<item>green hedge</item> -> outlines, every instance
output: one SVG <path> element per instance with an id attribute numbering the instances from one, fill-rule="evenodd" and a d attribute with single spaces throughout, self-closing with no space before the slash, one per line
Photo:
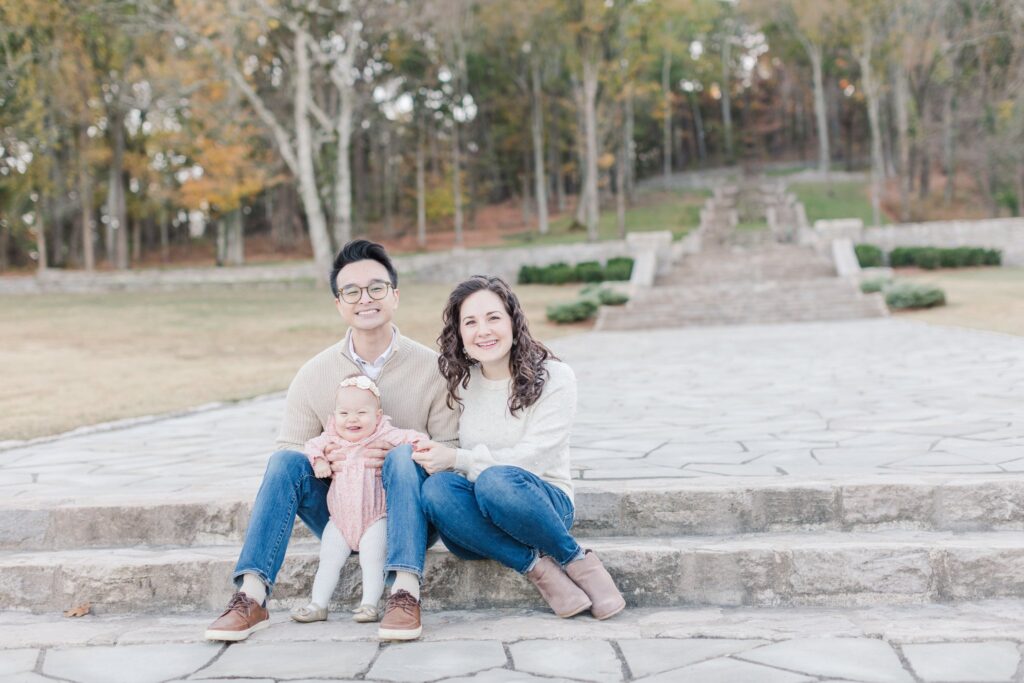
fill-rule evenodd
<path id="1" fill-rule="evenodd" d="M 945 295 L 943 290 L 933 286 L 907 282 L 901 282 L 888 287 L 884 290 L 886 303 L 891 309 L 907 309 L 928 308 L 945 304 Z"/>
<path id="2" fill-rule="evenodd" d="M 884 263 L 884 253 L 880 248 L 869 244 L 856 244 L 855 251 L 859 264 L 862 268 L 873 267 L 881 267 Z"/>
<path id="3" fill-rule="evenodd" d="M 634 263 L 634 259 L 627 257 L 615 257 L 608 260 L 605 269 L 605 279 L 609 281 L 626 281 L 630 280 Z"/>
<path id="4" fill-rule="evenodd" d="M 881 277 L 879 278 L 874 278 L 864 281 L 860 284 L 860 288 L 863 293 L 874 293 L 882 291 L 892 283 L 888 278 Z"/>
<path id="5" fill-rule="evenodd" d="M 572 282 L 582 282 L 591 283 L 609 280 L 630 280 L 633 263 L 633 259 L 625 257 L 616 257 L 608 260 L 607 265 L 603 266 L 597 261 L 582 262 L 573 267 L 561 262 L 543 266 L 522 266 L 518 274 L 518 284 L 564 284 Z"/>
<path id="6" fill-rule="evenodd" d="M 549 320 L 558 323 L 569 323 L 582 321 L 590 318 L 598 311 L 598 304 L 592 300 L 588 299 L 580 299 L 574 302 L 552 305 L 547 308 L 547 316 Z"/>
<path id="7" fill-rule="evenodd" d="M 996 266 L 1001 265 L 1001 251 L 997 249 L 987 249 L 975 247 L 940 248 L 930 247 L 899 247 L 892 250 L 889 255 L 889 264 L 893 267 L 917 266 L 924 269 L 951 268 L 975 266 Z"/>

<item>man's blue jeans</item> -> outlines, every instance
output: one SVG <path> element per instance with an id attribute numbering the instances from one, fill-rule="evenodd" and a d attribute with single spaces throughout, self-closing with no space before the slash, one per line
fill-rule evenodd
<path id="1" fill-rule="evenodd" d="M 440 472 L 429 477 L 422 484 L 423 505 L 428 519 L 438 529 L 441 538 L 452 553 L 463 559 L 494 559 L 516 571 L 524 574 L 532 567 L 540 550 L 563 566 L 581 555 L 582 549 L 569 532 L 574 520 L 574 508 L 569 498 L 564 492 L 524 469 L 512 466 L 492 466 L 481 473 L 474 483 L 453 472 Z"/>
<path id="2" fill-rule="evenodd" d="M 298 451 L 281 450 L 271 456 L 253 507 L 243 546 L 233 577 L 236 585 L 240 585 L 243 573 L 258 575 L 271 590 L 284 559 L 296 515 L 319 538 L 330 519 L 326 499 L 330 480 L 316 478 L 306 455 Z M 402 445 L 388 453 L 383 472 L 388 501 L 388 569 L 404 569 L 422 575 L 428 533 L 427 522 L 420 508 L 419 476 L 426 477 L 425 472 L 411 461 L 412 446 Z"/>

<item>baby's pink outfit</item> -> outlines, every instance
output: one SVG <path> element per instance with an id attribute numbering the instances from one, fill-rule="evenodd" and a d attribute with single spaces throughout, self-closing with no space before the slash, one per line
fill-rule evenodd
<path id="1" fill-rule="evenodd" d="M 352 550 L 358 550 L 360 540 L 364 532 L 376 521 L 386 516 L 386 501 L 381 479 L 381 469 L 366 466 L 362 456 L 366 445 L 377 440 L 383 440 L 393 446 L 409 444 L 430 438 L 419 432 L 393 427 L 388 416 L 383 416 L 375 431 L 370 435 L 356 442 L 350 442 L 339 435 L 333 415 L 329 420 L 324 433 L 308 441 L 305 445 L 305 452 L 312 465 L 316 457 L 325 457 L 323 448 L 332 443 L 339 444 L 346 458 L 340 471 L 335 471 L 327 495 L 327 501 L 331 519 L 337 527 Z"/>

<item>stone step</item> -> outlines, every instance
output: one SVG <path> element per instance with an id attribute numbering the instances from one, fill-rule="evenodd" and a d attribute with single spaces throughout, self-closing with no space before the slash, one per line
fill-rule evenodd
<path id="1" fill-rule="evenodd" d="M 893 605 L 1024 597 L 1024 532 L 976 532 L 961 535 L 944 532 L 881 531 L 864 533 L 762 534 L 714 537 L 594 538 L 585 543 L 601 556 L 631 606 L 715 605 L 720 606 L 839 606 Z M 0 603 L 10 610 L 52 612 L 89 601 L 97 614 L 176 612 L 222 608 L 231 590 L 230 578 L 238 553 L 237 546 L 150 548 L 0 554 Z M 523 577 L 493 562 L 463 562 L 439 546 L 429 551 L 423 592 L 425 608 L 432 610 L 501 607 L 542 607 L 538 595 Z M 305 542 L 291 547 L 274 591 L 274 602 L 281 608 L 307 599 L 318 557 L 316 543 Z M 335 595 L 335 608 L 349 608 L 358 597 L 358 564 L 350 559 Z"/>
<path id="2" fill-rule="evenodd" d="M 1024 530 L 1024 478 L 1005 477 L 931 481 L 917 477 L 895 477 L 882 482 L 781 482 L 689 483 L 678 480 L 650 480 L 580 484 L 576 491 L 577 515 L 573 531 L 578 537 L 613 536 L 650 537 L 655 536 L 736 534 L 793 531 L 863 531 L 885 529 L 944 531 Z M 84 505 L 43 509 L 0 508 L 0 551 L 31 551 L 124 548 L 143 546 L 239 546 L 249 519 L 250 502 L 217 502 Z M 312 536 L 302 523 L 296 523 L 293 540 L 310 540 Z"/>
<path id="3" fill-rule="evenodd" d="M 632 310 L 603 306 L 594 329 L 598 331 L 604 331 L 675 328 L 693 326 L 749 325 L 844 320 L 881 317 L 887 314 L 872 304 L 859 304 L 855 306 L 835 306 L 823 308 L 767 309 L 746 311 L 710 310 L 683 312 L 673 309 Z"/>

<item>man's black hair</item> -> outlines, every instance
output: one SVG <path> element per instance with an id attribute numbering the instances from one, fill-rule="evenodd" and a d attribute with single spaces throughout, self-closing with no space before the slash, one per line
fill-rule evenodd
<path id="1" fill-rule="evenodd" d="M 337 277 L 341 269 L 352 263 L 363 260 L 372 260 L 378 262 L 387 270 L 392 287 L 398 288 L 398 277 L 397 272 L 385 249 L 382 245 L 366 240 L 360 239 L 351 241 L 344 245 L 335 259 L 330 275 L 330 287 L 336 299 L 339 295 Z"/>

